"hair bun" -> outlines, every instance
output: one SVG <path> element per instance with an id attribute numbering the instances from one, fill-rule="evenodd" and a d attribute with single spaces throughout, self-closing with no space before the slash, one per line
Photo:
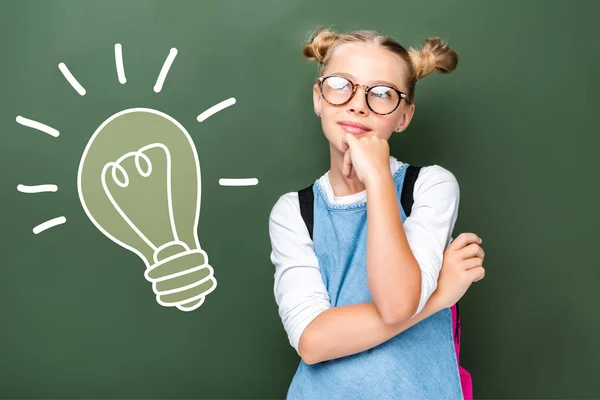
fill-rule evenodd
<path id="1" fill-rule="evenodd" d="M 310 60 L 315 60 L 322 65 L 329 49 L 338 38 L 339 38 L 340 34 L 331 30 L 324 28 L 319 28 L 312 33 L 307 44 L 303 46 L 302 53 L 304 57 Z"/>
<path id="2" fill-rule="evenodd" d="M 440 37 L 428 37 L 421 49 L 417 50 L 411 47 L 408 51 L 411 59 L 417 80 L 421 79 L 427 75 L 435 71 L 445 74 L 451 72 L 456 68 L 458 61 L 458 54 L 441 41 Z"/>

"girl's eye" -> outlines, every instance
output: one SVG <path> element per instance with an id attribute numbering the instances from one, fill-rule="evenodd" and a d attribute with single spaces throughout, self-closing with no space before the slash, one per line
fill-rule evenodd
<path id="1" fill-rule="evenodd" d="M 350 87 L 349 81 L 343 78 L 337 77 L 329 77 L 326 82 L 328 86 L 332 88 L 338 90 L 342 90 L 346 89 Z"/>
<path id="2" fill-rule="evenodd" d="M 386 87 L 373 87 L 370 91 L 371 94 L 375 97 L 383 99 L 387 99 L 391 97 L 390 94 L 390 89 Z"/>

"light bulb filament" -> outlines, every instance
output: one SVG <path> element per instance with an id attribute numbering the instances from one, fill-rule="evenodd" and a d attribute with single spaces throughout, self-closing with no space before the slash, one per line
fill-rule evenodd
<path id="1" fill-rule="evenodd" d="M 151 241 L 126 214 L 115 199 L 108 186 L 106 176 L 110 169 L 112 179 L 116 185 L 122 188 L 127 188 L 130 183 L 129 175 L 124 167 L 120 164 L 131 157 L 134 157 L 135 166 L 138 173 L 144 178 L 149 177 L 152 173 L 152 163 L 150 159 L 144 152 L 153 149 L 158 148 L 164 151 L 166 158 L 167 196 L 169 220 L 172 235 L 175 242 L 180 242 L 177 232 L 174 218 L 171 188 L 171 156 L 169 150 L 164 144 L 158 143 L 154 143 L 143 147 L 136 151 L 126 153 L 116 161 L 106 163 L 101 173 L 102 185 L 105 193 L 113 206 L 124 220 L 145 243 L 156 253 L 160 246 L 158 246 Z M 145 167 L 141 164 L 145 164 Z"/>

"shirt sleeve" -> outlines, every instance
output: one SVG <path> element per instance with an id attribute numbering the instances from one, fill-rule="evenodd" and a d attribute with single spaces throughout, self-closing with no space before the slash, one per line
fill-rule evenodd
<path id="1" fill-rule="evenodd" d="M 437 282 L 442 265 L 444 251 L 451 241 L 451 236 L 457 219 L 460 195 L 458 182 L 451 172 L 438 165 L 432 165 L 421 168 L 414 189 L 414 201 L 410 216 L 405 221 L 403 225 L 409 245 L 420 267 L 422 274 L 421 296 L 416 314 L 422 310 L 431 295 L 437 289 Z"/>
<path id="2" fill-rule="evenodd" d="M 310 322 L 322 312 L 331 307 L 329 296 L 322 278 L 310 235 L 301 216 L 297 191 L 282 195 L 273 207 L 269 219 L 269 232 L 272 250 L 270 258 L 275 267 L 274 280 L 274 294 L 279 314 L 290 343 L 300 356 L 299 343 L 301 335 Z"/>

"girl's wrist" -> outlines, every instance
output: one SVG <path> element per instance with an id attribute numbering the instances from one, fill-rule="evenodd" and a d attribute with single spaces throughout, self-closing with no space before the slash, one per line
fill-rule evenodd
<path id="1" fill-rule="evenodd" d="M 447 308 L 444 303 L 438 292 L 436 290 L 430 297 L 427 303 L 429 304 L 433 311 L 433 313 L 435 313 L 442 310 L 442 309 Z"/>
<path id="2" fill-rule="evenodd" d="M 367 190 L 370 188 L 375 189 L 384 185 L 388 184 L 393 183 L 391 172 L 389 169 L 384 171 L 375 171 L 365 177 L 364 185 Z"/>

